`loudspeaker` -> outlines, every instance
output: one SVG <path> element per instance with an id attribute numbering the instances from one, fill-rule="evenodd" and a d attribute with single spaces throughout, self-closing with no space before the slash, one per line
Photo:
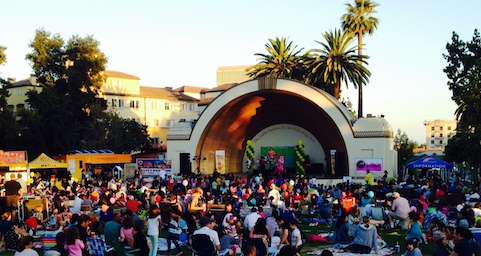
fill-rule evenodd
<path id="1" fill-rule="evenodd" d="M 180 173 L 182 174 L 186 174 L 188 175 L 192 173 L 192 167 L 190 159 L 190 153 L 180 153 Z"/>
<path id="2" fill-rule="evenodd" d="M 336 152 L 335 159 L 335 176 L 338 177 L 348 176 L 348 171 L 346 167 L 347 166 L 346 157 L 346 153 L 344 152 Z"/>

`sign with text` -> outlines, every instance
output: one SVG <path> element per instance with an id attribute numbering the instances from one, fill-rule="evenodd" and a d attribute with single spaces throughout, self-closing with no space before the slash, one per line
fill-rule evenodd
<path id="1" fill-rule="evenodd" d="M 382 159 L 380 158 L 363 158 L 361 159 L 356 159 L 356 171 L 364 172 L 367 170 L 369 170 L 373 172 L 381 172 L 382 170 Z"/>
<path id="2" fill-rule="evenodd" d="M 4 151 L 0 150 L 0 166 L 16 165 L 21 164 L 26 164 L 27 162 L 27 157 L 26 151 Z"/>
<path id="3" fill-rule="evenodd" d="M 161 173 L 161 171 L 165 171 L 166 175 L 171 175 L 171 171 L 170 166 L 165 160 L 152 158 L 153 159 L 140 158 L 136 160 L 137 166 L 137 168 L 141 171 L 143 176 L 159 176 Z"/>

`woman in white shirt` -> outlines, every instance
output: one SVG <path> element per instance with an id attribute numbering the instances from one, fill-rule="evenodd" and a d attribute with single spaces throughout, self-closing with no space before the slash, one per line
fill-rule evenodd
<path id="1" fill-rule="evenodd" d="M 160 210 L 157 205 L 152 205 L 149 212 L 149 216 L 147 220 L 147 234 L 151 242 L 151 248 L 150 246 L 149 256 L 156 256 L 157 254 L 159 233 L 162 223 L 160 215 Z"/>

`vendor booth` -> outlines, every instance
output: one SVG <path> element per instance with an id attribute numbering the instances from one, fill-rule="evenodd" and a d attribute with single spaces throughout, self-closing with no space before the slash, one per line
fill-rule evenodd
<path id="1" fill-rule="evenodd" d="M 51 182 L 55 182 L 56 179 L 64 178 L 68 178 L 69 174 L 67 170 L 68 166 L 67 163 L 56 161 L 43 153 L 29 163 L 29 167 L 30 175 L 37 177 L 41 176 L 43 180 Z"/>
<path id="2" fill-rule="evenodd" d="M 446 181 L 448 178 L 448 170 L 452 170 L 453 169 L 453 165 L 432 156 L 425 156 L 415 160 L 407 163 L 405 167 L 408 168 L 429 169 L 439 169 L 441 173 L 439 173 L 441 178 Z"/>

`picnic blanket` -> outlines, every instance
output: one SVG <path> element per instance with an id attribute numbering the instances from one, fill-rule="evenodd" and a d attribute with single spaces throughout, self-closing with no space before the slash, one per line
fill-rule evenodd
<path id="1" fill-rule="evenodd" d="M 342 252 L 344 253 L 338 253 L 337 251 L 341 248 L 345 247 L 346 245 L 337 244 L 330 248 L 321 249 L 309 252 L 307 252 L 307 254 L 312 255 L 321 255 L 322 251 L 324 250 L 328 250 L 332 252 L 334 256 L 360 256 L 358 255 L 367 256 L 379 256 L 390 255 L 394 252 L 392 248 L 385 248 L 379 249 L 377 254 L 373 251 L 372 250 L 370 254 L 361 254 Z"/>

